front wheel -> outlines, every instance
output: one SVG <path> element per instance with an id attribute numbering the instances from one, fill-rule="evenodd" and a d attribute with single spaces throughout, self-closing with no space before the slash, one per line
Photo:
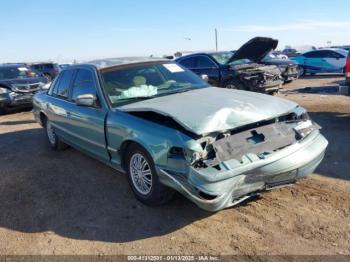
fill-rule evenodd
<path id="1" fill-rule="evenodd" d="M 149 155 L 142 147 L 135 144 L 132 144 L 128 149 L 126 153 L 126 166 L 128 178 L 129 183 L 137 199 L 141 202 L 147 205 L 152 206 L 156 206 L 164 204 L 171 200 L 174 192 L 173 190 L 160 183 L 158 176 L 155 169 L 153 160 Z"/>
<path id="2" fill-rule="evenodd" d="M 61 150 L 67 148 L 67 145 L 61 141 L 57 135 L 56 136 L 55 130 L 51 122 L 47 119 L 46 118 L 45 125 L 45 130 L 48 142 L 51 148 L 55 150 Z"/>
<path id="3" fill-rule="evenodd" d="M 231 79 L 231 80 L 226 81 L 223 86 L 224 88 L 231 89 L 244 90 L 248 90 L 239 80 L 235 79 Z"/>

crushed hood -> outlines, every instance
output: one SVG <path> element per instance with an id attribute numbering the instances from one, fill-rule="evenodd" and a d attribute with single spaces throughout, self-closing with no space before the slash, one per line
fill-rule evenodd
<path id="1" fill-rule="evenodd" d="M 118 109 L 125 112 L 154 112 L 172 118 L 187 130 L 198 135 L 203 135 L 215 132 L 229 130 L 264 120 L 267 120 L 290 112 L 298 105 L 288 100 L 262 94 L 244 91 L 211 87 L 193 90 L 186 92 L 169 95 L 130 104 L 119 107 Z"/>
<path id="2" fill-rule="evenodd" d="M 246 43 L 237 50 L 233 55 L 228 62 L 229 63 L 230 63 L 236 60 L 243 59 L 248 59 L 254 62 L 259 62 L 270 52 L 277 48 L 278 44 L 278 40 L 270 38 L 264 37 L 255 37 Z"/>

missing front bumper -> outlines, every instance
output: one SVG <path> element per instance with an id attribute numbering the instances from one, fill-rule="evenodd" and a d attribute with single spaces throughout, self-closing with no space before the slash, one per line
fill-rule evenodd
<path id="1" fill-rule="evenodd" d="M 236 205 L 245 200 L 256 193 L 260 193 L 278 187 L 290 185 L 294 183 L 299 179 L 313 173 L 322 160 L 324 156 L 328 143 L 326 139 L 317 131 L 312 134 L 302 142 L 282 150 L 269 158 L 251 163 L 239 169 L 230 170 L 219 172 L 210 176 L 201 174 L 198 170 L 191 169 L 186 179 L 178 179 L 182 176 L 176 176 L 164 169 L 159 169 L 159 175 L 162 182 L 180 192 L 196 204 L 203 209 L 210 211 L 216 211 Z M 202 191 L 209 195 L 218 196 L 213 199 L 204 199 L 198 194 L 198 190 Z"/>

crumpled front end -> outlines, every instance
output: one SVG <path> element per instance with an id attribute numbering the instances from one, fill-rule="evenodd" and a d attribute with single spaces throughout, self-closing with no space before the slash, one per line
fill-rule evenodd
<path id="1" fill-rule="evenodd" d="M 289 65 L 285 67 L 281 75 L 283 77 L 284 81 L 292 81 L 298 79 L 299 75 L 299 72 L 298 65 L 294 64 L 296 65 Z"/>
<path id="2" fill-rule="evenodd" d="M 244 85 L 249 88 L 250 91 L 265 93 L 272 93 L 278 91 L 282 84 L 283 84 L 283 80 L 281 76 L 281 71 L 275 66 L 266 66 L 258 64 L 252 64 L 250 65 L 240 66 L 237 68 L 239 71 L 239 78 Z"/>
<path id="3" fill-rule="evenodd" d="M 177 190 L 205 210 L 215 211 L 235 205 L 246 199 L 259 193 L 277 187 L 293 184 L 296 180 L 311 174 L 323 159 L 328 142 L 319 132 L 320 127 L 311 121 L 306 114 L 301 114 L 295 118 L 290 115 L 281 117 L 275 121 L 262 123 L 222 134 L 214 134 L 210 137 L 204 137 L 198 141 L 203 149 L 201 152 L 192 152 L 188 149 L 181 153 L 181 149 L 170 153 L 169 157 L 179 156 L 183 153 L 186 160 L 189 164 L 185 170 L 181 171 L 170 166 L 157 166 L 158 171 L 161 182 Z"/>

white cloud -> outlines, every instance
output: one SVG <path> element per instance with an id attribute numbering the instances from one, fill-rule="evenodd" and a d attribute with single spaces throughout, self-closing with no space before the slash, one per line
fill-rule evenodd
<path id="1" fill-rule="evenodd" d="M 299 22 L 285 24 L 267 25 L 242 25 L 224 29 L 224 31 L 250 32 L 273 32 L 296 31 L 302 31 L 322 29 L 350 29 L 350 21 L 297 21 Z"/>

